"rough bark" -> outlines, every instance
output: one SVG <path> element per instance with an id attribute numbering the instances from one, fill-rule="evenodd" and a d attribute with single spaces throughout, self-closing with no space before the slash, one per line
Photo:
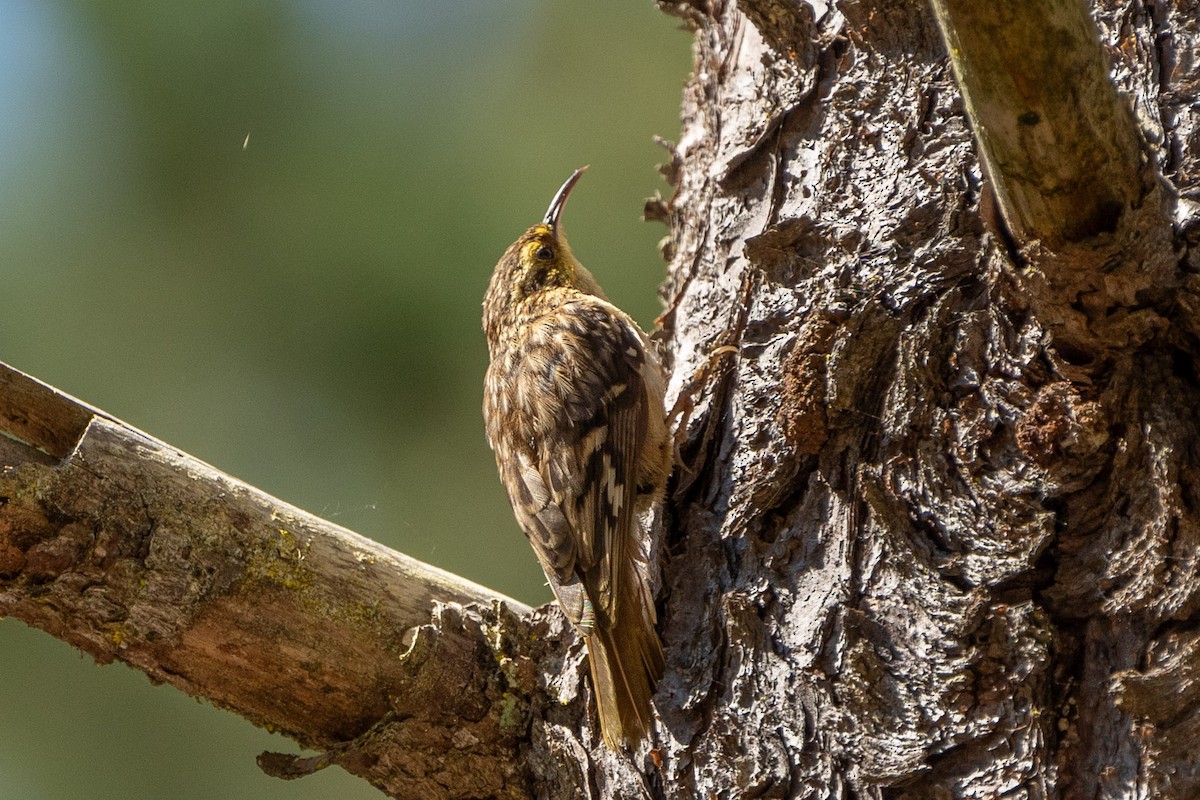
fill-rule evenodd
<path id="1" fill-rule="evenodd" d="M 670 670 L 660 700 L 666 797 L 1193 797 L 1200 789 L 1192 739 L 1199 718 L 1194 697 L 1198 542 L 1193 238 L 1196 155 L 1196 4 L 1104 3 L 1095 11 L 1105 52 L 1061 52 L 1062 62 L 1111 63 L 1129 137 L 1142 141 L 1135 175 L 1072 173 L 1120 192 L 1105 196 L 1106 225 L 1016 225 L 1057 213 L 989 199 L 968 117 L 930 9 L 920 2 L 788 3 L 747 1 L 671 6 L 696 29 L 696 72 L 686 90 L 683 133 L 672 164 L 679 191 L 659 212 L 673 224 L 664 334 L 674 360 L 672 387 L 683 417 L 663 620 Z M 995 184 L 1015 185 L 1011 164 L 998 163 Z M 1043 135 L 1069 138 L 1047 113 Z"/>

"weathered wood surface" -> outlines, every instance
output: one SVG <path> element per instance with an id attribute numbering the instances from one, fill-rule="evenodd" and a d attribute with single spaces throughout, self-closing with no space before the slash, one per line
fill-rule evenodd
<path id="1" fill-rule="evenodd" d="M 514 631 L 530 637 L 534 629 L 518 621 L 512 612 L 529 612 L 523 605 L 289 506 L 6 366 L 0 367 L 0 614 L 20 619 L 84 650 L 102 664 L 116 660 L 312 747 L 333 750 L 331 759 L 401 797 L 471 797 L 489 793 L 523 795 L 525 779 L 515 765 L 516 739 L 526 724 L 524 699 L 536 685 L 533 671 L 521 677 L 509 652 Z"/>
<path id="2" fill-rule="evenodd" d="M 1087 5 L 1079 0 L 1011 0 L 1002 4 L 969 0 L 931 0 L 975 135 L 979 154 L 1012 235 L 1020 242 L 1039 240 L 1053 251 L 1070 242 L 1093 240 L 1098 234 L 1117 232 L 1122 216 L 1138 206 L 1154 184 L 1154 172 L 1143 157 L 1140 135 L 1129 102 L 1119 95 L 1111 79 L 1110 63 Z"/>

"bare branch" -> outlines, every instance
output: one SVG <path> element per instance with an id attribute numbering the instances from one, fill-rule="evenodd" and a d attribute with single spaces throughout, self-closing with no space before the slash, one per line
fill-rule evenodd
<path id="1" fill-rule="evenodd" d="M 1129 104 L 1117 95 L 1095 25 L 1081 0 L 1022 0 L 1000 3 L 971 0 L 932 0 L 980 148 L 980 158 L 993 182 L 999 206 L 1013 235 L 1022 243 L 1036 238 L 1052 249 L 1115 230 L 1123 212 L 1141 201 L 1148 188 L 1143 181 L 1139 137 Z"/>
<path id="2" fill-rule="evenodd" d="M 1006 292 L 1014 309 L 1028 306 L 1052 336 L 1058 354 L 1086 371 L 1079 376 L 1089 380 L 1120 354 L 1163 333 L 1183 280 L 1173 242 L 1171 197 L 1148 155 L 1128 98 L 1118 95 L 1098 30 L 1083 0 L 1020 0 L 998 3 L 969 0 L 931 0 L 965 102 L 984 172 L 989 179 L 1004 226 L 1019 251 L 1010 263 L 998 264 L 1007 277 Z"/>
<path id="3" fill-rule="evenodd" d="M 519 623 L 504 607 L 526 613 L 527 608 L 488 589 L 416 561 L 266 495 L 110 417 L 0 364 L 0 506 L 0 613 L 23 620 L 88 652 L 102 663 L 118 660 L 314 748 L 336 749 L 331 759 L 391 791 L 409 791 L 425 782 L 495 792 L 514 776 L 514 741 L 522 715 L 515 711 L 504 640 Z M 421 758 L 424 749 L 458 754 L 452 767 Z M 421 797 L 459 796 L 425 788 Z M 437 774 L 448 769 L 464 774 L 440 781 Z"/>

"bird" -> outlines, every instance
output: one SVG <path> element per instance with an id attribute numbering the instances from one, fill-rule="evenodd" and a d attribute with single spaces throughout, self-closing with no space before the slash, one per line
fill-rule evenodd
<path id="1" fill-rule="evenodd" d="M 484 297 L 482 323 L 491 360 L 485 374 L 483 410 L 487 438 L 516 517 L 564 614 L 585 641 L 602 739 L 610 750 L 637 746 L 651 730 L 651 697 L 666 665 L 651 588 L 647 537 L 639 517 L 662 498 L 672 459 L 664 407 L 665 379 L 662 366 L 645 332 L 629 315 L 611 303 L 591 273 L 574 257 L 562 227 L 562 208 L 587 166 L 576 169 L 555 194 L 542 221 L 529 228 L 507 248 L 496 265 Z"/>

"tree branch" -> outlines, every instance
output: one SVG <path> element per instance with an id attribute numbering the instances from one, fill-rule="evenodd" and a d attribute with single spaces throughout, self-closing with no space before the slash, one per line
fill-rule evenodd
<path id="1" fill-rule="evenodd" d="M 522 679 L 511 635 L 531 636 L 511 613 L 530 610 L 502 595 L 412 559 L 268 496 L 102 413 L 0 364 L 0 614 L 12 616 L 83 649 L 103 664 L 117 660 L 314 748 L 333 749 L 329 758 L 399 796 L 450 797 L 502 793 L 514 777 L 515 739 L 522 725 L 520 700 L 537 686 L 532 673 Z M 428 753 L 457 755 L 451 764 Z"/>
<path id="2" fill-rule="evenodd" d="M 1165 331 L 1167 311 L 1182 283 L 1174 251 L 1169 198 L 1147 152 L 1128 99 L 1118 94 L 1099 34 L 1083 0 L 1017 0 L 1000 4 L 967 0 L 931 0 L 965 104 L 985 175 L 990 181 L 1005 230 L 1020 250 L 1010 264 L 1001 267 L 1013 282 L 1010 294 L 1017 307 L 1028 305 L 1054 337 L 1056 349 L 1071 363 L 1102 369 L 1112 357 Z"/>
<path id="3" fill-rule="evenodd" d="M 1126 209 L 1139 204 L 1148 187 L 1143 182 L 1139 136 L 1130 108 L 1116 93 L 1095 25 L 1081 0 L 1023 0 L 1001 3 L 982 3 L 971 0 L 931 0 L 981 149 L 980 157 L 994 185 L 999 206 L 1013 235 L 1023 243 L 1037 238 L 1052 249 L 1114 230 Z"/>

